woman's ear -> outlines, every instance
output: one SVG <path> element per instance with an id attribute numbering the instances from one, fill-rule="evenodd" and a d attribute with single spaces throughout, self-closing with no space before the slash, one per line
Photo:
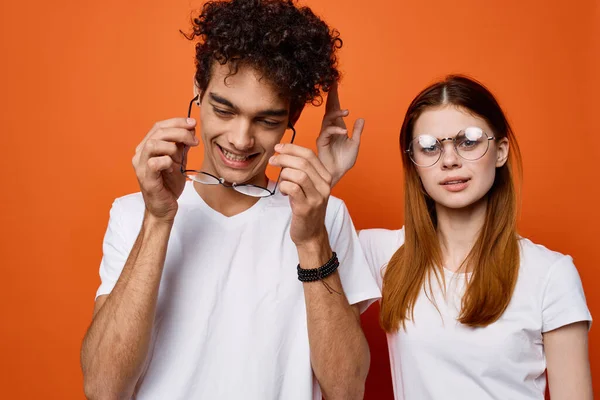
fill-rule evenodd
<path id="1" fill-rule="evenodd" d="M 497 144 L 497 148 L 496 153 L 497 157 L 496 162 L 496 167 L 498 168 L 504 166 L 508 159 L 509 153 L 509 143 L 508 138 L 505 137 L 500 139 L 496 142 Z"/>

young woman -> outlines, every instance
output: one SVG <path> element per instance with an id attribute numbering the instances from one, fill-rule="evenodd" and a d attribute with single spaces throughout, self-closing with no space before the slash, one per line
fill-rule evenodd
<path id="1" fill-rule="evenodd" d="M 409 106 L 401 130 L 400 138 L 405 180 L 405 226 L 398 230 L 372 229 L 360 231 L 360 238 L 369 264 L 378 280 L 382 293 L 380 321 L 387 334 L 396 399 L 419 400 L 435 399 L 512 400 L 544 399 L 547 375 L 552 400 L 593 398 L 587 346 L 587 334 L 591 320 L 578 273 L 570 257 L 550 250 L 517 235 L 517 203 L 514 176 L 521 166 L 517 142 L 505 115 L 493 95 L 481 84 L 463 76 L 450 76 L 424 89 Z M 320 156 L 337 181 L 355 162 L 359 141 L 346 137 L 341 117 L 347 116 L 347 110 L 340 110 L 335 90 L 330 96 L 319 145 Z"/>

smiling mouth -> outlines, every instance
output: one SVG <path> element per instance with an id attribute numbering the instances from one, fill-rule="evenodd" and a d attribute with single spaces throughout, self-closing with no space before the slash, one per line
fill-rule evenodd
<path id="1" fill-rule="evenodd" d="M 241 155 L 233 153 L 220 146 L 217 143 L 217 147 L 221 150 L 221 152 L 226 159 L 235 162 L 246 162 L 254 158 L 258 155 L 258 153 L 246 155 Z"/>

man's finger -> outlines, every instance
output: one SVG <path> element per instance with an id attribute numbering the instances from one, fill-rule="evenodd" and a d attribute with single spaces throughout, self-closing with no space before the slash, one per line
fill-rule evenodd
<path id="1" fill-rule="evenodd" d="M 300 186 L 293 182 L 287 181 L 282 181 L 279 185 L 279 191 L 283 194 L 290 197 L 294 202 L 298 202 L 306 199 L 306 197 Z"/>
<path id="2" fill-rule="evenodd" d="M 170 142 L 153 139 L 150 139 L 143 148 L 139 157 L 139 162 L 144 162 L 149 159 L 153 157 L 170 156 L 175 163 L 181 165 L 183 161 L 183 153 L 185 149 L 183 145 Z"/>
<path id="3" fill-rule="evenodd" d="M 161 128 L 165 129 L 170 128 L 177 128 L 192 129 L 196 126 L 196 122 L 194 118 L 173 118 L 157 122 L 155 125 L 156 128 Z"/>
<path id="4" fill-rule="evenodd" d="M 307 172 L 301 170 L 290 168 L 284 168 L 281 173 L 281 182 L 291 182 L 299 186 L 307 199 L 313 199 L 321 196 L 313 181 Z"/>
<path id="5" fill-rule="evenodd" d="M 329 91 L 327 96 L 327 100 L 325 110 L 326 114 L 327 113 L 334 110 L 340 110 L 341 108 L 339 99 L 338 88 L 338 84 L 339 83 L 335 82 L 334 83 Z"/>
<path id="6" fill-rule="evenodd" d="M 365 124 L 365 120 L 361 118 L 355 121 L 353 129 L 353 133 L 351 139 L 353 141 L 359 144 L 360 144 L 361 136 L 364 129 Z"/>
<path id="7" fill-rule="evenodd" d="M 322 130 L 317 140 L 317 146 L 325 146 L 329 144 L 331 139 L 331 136 L 336 135 L 347 135 L 348 133 L 347 129 L 342 128 L 338 126 L 334 126 L 332 125 Z"/>
<path id="8" fill-rule="evenodd" d="M 151 178 L 157 178 L 161 172 L 170 169 L 174 163 L 170 156 L 161 156 L 159 157 L 154 157 L 150 158 L 147 162 L 148 169 L 145 171 L 153 177 Z"/>
<path id="9" fill-rule="evenodd" d="M 310 168 L 317 172 L 321 179 L 322 179 L 329 183 L 331 179 L 331 176 L 329 172 L 323 165 L 312 150 L 293 144 L 279 144 L 274 149 L 280 154 L 272 157 L 272 165 L 295 168 L 303 170 Z M 287 156 L 294 157 L 294 159 L 281 156 Z"/>
<path id="10" fill-rule="evenodd" d="M 283 169 L 282 173 L 287 169 L 297 170 L 308 177 L 315 188 L 324 195 L 326 195 L 332 180 L 331 174 L 321 165 L 323 172 L 319 172 L 314 168 L 313 164 L 304 158 L 286 154 L 281 154 L 272 157 L 269 162 L 272 165 L 282 167 Z M 297 181 L 298 185 L 303 183 L 301 181 Z"/>
<path id="11" fill-rule="evenodd" d="M 349 116 L 349 110 L 335 110 L 325 114 L 323 118 L 322 125 L 322 129 L 328 126 L 333 125 L 341 127 L 345 129 L 346 125 L 343 118 Z"/>
<path id="12" fill-rule="evenodd" d="M 138 146 L 138 150 L 145 145 L 146 141 L 157 133 L 157 131 L 163 131 L 174 128 L 175 129 L 181 129 L 186 130 L 190 132 L 193 137 L 195 134 L 196 120 L 192 118 L 174 118 L 170 119 L 156 122 L 142 141 Z"/>
<path id="13" fill-rule="evenodd" d="M 147 144 L 156 141 L 170 142 L 181 146 L 196 147 L 199 143 L 198 139 L 195 135 L 195 132 L 180 128 L 157 128 L 154 132 L 152 136 L 147 137 L 138 147 L 137 151 L 143 151 Z"/>

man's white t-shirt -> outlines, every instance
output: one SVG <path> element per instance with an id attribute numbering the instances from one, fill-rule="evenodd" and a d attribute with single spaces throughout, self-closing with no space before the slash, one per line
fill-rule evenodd
<path id="1" fill-rule="evenodd" d="M 546 364 L 542 334 L 574 322 L 591 321 L 579 275 L 570 257 L 549 250 L 526 239 L 520 239 L 521 259 L 518 280 L 511 300 L 507 309 L 498 321 L 484 328 L 471 328 L 457 322 L 467 275 L 444 270 L 447 293 L 447 301 L 434 277 L 431 285 L 437 307 L 428 299 L 423 289 L 414 307 L 414 321 L 407 321 L 406 329 L 387 335 L 395 397 L 398 400 L 487 400 L 543 400 L 546 386 L 545 370 Z M 384 269 L 394 253 L 404 242 L 404 230 L 369 229 L 360 231 L 359 237 L 369 264 L 381 289 Z"/>
<path id="2" fill-rule="evenodd" d="M 170 237 L 159 293 L 151 344 L 144 370 L 132 398 L 142 400 L 213 399 L 321 399 L 321 393 L 311 368 L 303 285 L 297 278 L 298 255 L 289 233 L 291 218 L 289 199 L 279 194 L 261 199 L 249 209 L 232 217 L 227 217 L 211 209 L 188 181 L 179 202 L 179 207 Z M 327 209 L 326 226 L 333 251 L 337 252 L 340 263 L 339 272 L 345 293 L 350 304 L 361 303 L 362 311 L 381 294 L 367 264 L 347 209 L 341 200 L 330 196 Z M 118 198 L 113 204 L 103 246 L 103 257 L 100 268 L 101 283 L 96 296 L 109 294 L 116 283 L 140 229 L 145 208 L 141 193 Z"/>

